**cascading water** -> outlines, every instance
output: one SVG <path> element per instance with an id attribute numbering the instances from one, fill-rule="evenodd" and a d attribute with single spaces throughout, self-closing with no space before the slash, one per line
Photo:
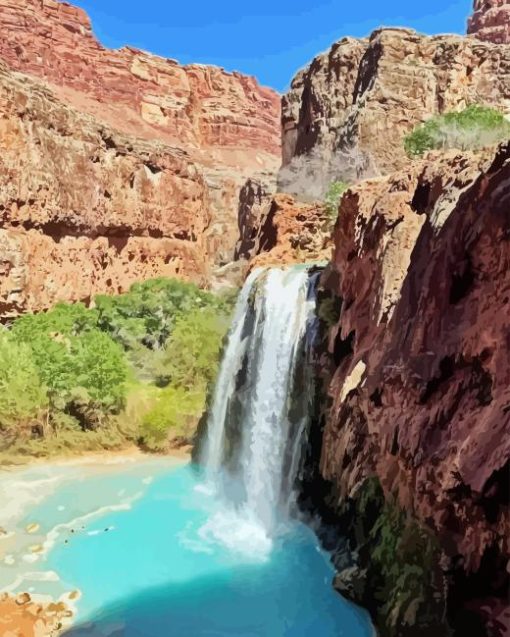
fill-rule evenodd
<path id="1" fill-rule="evenodd" d="M 310 411 L 309 401 L 312 394 L 307 358 L 315 324 L 315 277 L 305 268 L 273 269 L 255 271 L 250 275 L 240 295 L 216 387 L 208 425 L 208 432 L 202 460 L 208 484 L 216 487 L 226 501 L 228 512 L 211 520 L 204 531 L 232 546 L 237 540 L 249 550 L 253 550 L 254 541 L 263 552 L 270 547 L 272 538 L 287 520 L 294 501 L 294 487 L 300 464 L 303 435 Z"/>
<path id="2" fill-rule="evenodd" d="M 371 637 L 373 633 L 367 616 L 338 596 L 330 585 L 334 571 L 310 529 L 292 517 L 296 478 L 299 474 L 313 386 L 307 357 L 314 334 L 314 277 L 306 269 L 274 269 L 252 273 L 241 293 L 216 389 L 203 458 L 206 480 L 202 481 L 191 467 L 163 458 L 139 460 L 105 466 L 38 466 L 28 470 L 26 483 L 15 477 L 10 493 L 16 516 L 22 500 L 29 504 L 9 542 L 16 548 L 0 569 L 0 585 L 15 593 L 37 586 L 37 590 L 56 599 L 72 600 L 68 590 L 80 590 L 78 625 L 65 634 L 69 637 L 94 637 L 121 634 L 125 637 L 254 637 L 332 637 L 340 635 Z M 26 534 L 25 528 L 36 520 L 39 535 Z M 34 541 L 41 541 L 42 552 L 30 550 Z"/>

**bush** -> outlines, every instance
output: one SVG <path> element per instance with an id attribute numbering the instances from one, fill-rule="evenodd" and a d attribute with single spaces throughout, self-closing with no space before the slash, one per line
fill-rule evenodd
<path id="1" fill-rule="evenodd" d="M 409 157 L 420 157 L 428 150 L 441 149 L 474 150 L 496 144 L 510 138 L 510 123 L 501 112 L 492 108 L 476 105 L 472 105 L 459 112 L 451 112 L 431 119 L 425 123 L 418 126 L 405 138 L 404 143 L 405 149 Z"/>
<path id="2" fill-rule="evenodd" d="M 4 331 L 0 331 L 0 429 L 4 442 L 17 435 L 25 428 L 31 429 L 34 423 L 42 423 L 47 414 L 48 400 L 45 387 L 41 381 L 38 370 L 29 347 L 14 340 L 11 335 Z"/>
<path id="3" fill-rule="evenodd" d="M 160 382 L 190 389 L 198 388 L 205 391 L 210 384 L 214 381 L 219 364 L 222 342 L 228 328 L 228 321 L 226 315 L 220 315 L 210 308 L 196 310 L 178 320 L 172 333 L 160 358 L 158 375 Z"/>
<path id="4" fill-rule="evenodd" d="M 197 309 L 209 307 L 221 312 L 228 312 L 231 301 L 202 290 L 195 285 L 174 279 L 165 279 L 161 278 L 133 285 L 128 293 L 116 297 L 106 296 L 98 296 L 95 300 L 98 316 L 98 327 L 109 334 L 126 349 L 132 349 L 138 344 L 155 350 L 164 346 L 178 318 Z"/>
<path id="5" fill-rule="evenodd" d="M 234 293 L 218 296 L 177 280 L 159 279 L 134 285 L 128 293 L 117 297 L 97 296 L 95 309 L 88 309 L 82 304 L 59 304 L 48 312 L 22 316 L 13 323 L 11 330 L 0 333 L 0 431 L 12 434 L 4 437 L 13 452 L 43 455 L 75 448 L 84 449 L 117 447 L 127 441 L 140 441 L 147 449 L 162 450 L 173 437 L 191 439 L 198 419 L 202 414 L 208 389 L 218 370 L 221 346 L 235 299 Z"/>
<path id="6" fill-rule="evenodd" d="M 191 441 L 198 421 L 203 412 L 205 401 L 205 393 L 201 391 L 190 391 L 185 388 L 170 386 L 161 391 L 159 399 L 154 407 L 144 416 L 140 429 L 140 443 L 150 451 L 163 451 L 167 448 L 170 441 L 186 443 Z"/>
<path id="7" fill-rule="evenodd" d="M 40 376 L 47 388 L 52 409 L 76 411 L 85 424 L 88 420 L 86 411 L 99 410 L 108 413 L 118 411 L 122 406 L 125 396 L 125 383 L 128 377 L 128 365 L 121 347 L 96 327 L 97 315 L 80 304 L 66 306 L 61 304 L 47 313 L 25 315 L 15 322 L 12 329 L 12 338 L 27 345 L 30 349 Z"/>
<path id="8" fill-rule="evenodd" d="M 335 181 L 330 184 L 325 197 L 325 205 L 327 214 L 332 223 L 335 223 L 338 215 L 338 209 L 341 198 L 345 191 L 349 188 L 348 184 L 342 181 Z"/>

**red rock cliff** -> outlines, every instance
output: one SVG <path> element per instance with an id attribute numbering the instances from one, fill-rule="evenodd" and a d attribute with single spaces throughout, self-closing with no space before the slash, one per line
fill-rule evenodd
<path id="1" fill-rule="evenodd" d="M 367 39 L 344 38 L 316 58 L 293 79 L 290 90 L 283 98 L 282 109 L 283 149 L 283 166 L 279 176 L 279 188 L 285 191 L 317 197 L 323 195 L 332 180 L 339 179 L 352 183 L 359 177 L 387 174 L 406 165 L 408 161 L 404 148 L 404 138 L 417 124 L 443 112 L 460 109 L 473 103 L 495 106 L 510 112 L 510 47 L 481 42 L 475 39 L 458 36 L 425 36 L 408 29 L 378 29 Z"/>
<path id="2" fill-rule="evenodd" d="M 474 12 L 468 23 L 468 33 L 475 35 L 478 39 L 496 43 L 503 43 L 510 44 L 510 0 L 475 0 L 474 7 Z"/>
<path id="3" fill-rule="evenodd" d="M 201 172 L 185 152 L 163 143 L 126 136 L 63 103 L 49 90 L 36 81 L 10 71 L 0 61 L 0 302 L 0 316 L 4 318 L 49 307 L 58 301 L 89 300 L 97 293 L 117 293 L 125 290 L 136 280 L 161 276 L 181 276 L 202 283 L 206 282 L 208 253 L 204 235 L 210 222 L 207 187 Z"/>
<path id="4" fill-rule="evenodd" d="M 330 399 L 321 448 L 320 473 L 333 487 L 337 504 L 354 498 L 368 478 L 377 477 L 387 499 L 431 532 L 442 557 L 436 562 L 445 583 L 435 588 L 438 601 L 446 590 L 445 611 L 436 610 L 435 621 L 446 612 L 457 631 L 471 624 L 469 635 L 503 635 L 510 619 L 507 602 L 510 523 L 508 495 L 510 451 L 510 359 L 509 322 L 510 282 L 510 145 L 489 160 L 455 153 L 415 164 L 386 178 L 372 179 L 348 190 L 340 205 L 332 264 L 324 279 L 340 310 L 329 332 L 328 353 L 321 361 Z M 423 634 L 414 623 L 420 601 L 412 609 L 402 601 L 388 603 L 384 635 Z M 393 559 L 402 559 L 405 549 L 402 544 Z M 373 567 L 365 556 L 364 575 Z M 373 528 L 369 518 L 357 523 Z M 359 534 L 356 549 L 363 556 Z M 416 565 L 414 583 L 422 573 Z"/>
<path id="5" fill-rule="evenodd" d="M 228 73 L 220 68 L 197 64 L 182 66 L 176 62 L 127 47 L 117 50 L 108 50 L 99 43 L 93 34 L 89 17 L 80 9 L 56 0 L 0 0 L 0 55 L 12 69 L 37 78 L 49 88 L 57 99 L 73 108 L 74 112 L 90 115 L 100 124 L 129 138 L 156 141 L 187 152 L 187 159 L 203 177 L 206 191 L 206 210 L 198 210 L 198 219 L 207 217 L 209 221 L 201 230 L 205 235 L 204 259 L 210 263 L 223 263 L 232 259 L 237 238 L 236 226 L 239 191 L 247 178 L 259 174 L 275 174 L 280 162 L 280 98 L 274 91 L 259 86 L 255 79 L 238 73 Z M 159 205 L 171 209 L 185 200 L 189 192 L 179 190 L 183 182 L 181 170 L 176 167 L 173 188 L 165 192 Z M 118 208 L 116 202 L 110 201 L 103 225 L 106 229 L 110 222 L 108 215 L 131 214 L 131 210 Z M 192 197 L 191 207 L 198 203 L 198 198 Z M 183 210 L 183 226 L 187 212 Z M 39 126 L 34 114 L 34 126 Z M 126 226 L 132 222 L 126 217 Z"/>

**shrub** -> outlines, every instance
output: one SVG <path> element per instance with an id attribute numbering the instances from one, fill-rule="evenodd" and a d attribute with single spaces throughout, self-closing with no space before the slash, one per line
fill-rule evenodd
<path id="1" fill-rule="evenodd" d="M 408 513 L 403 511 L 392 498 L 386 499 L 377 478 L 370 478 L 363 483 L 356 498 L 353 516 L 355 529 L 354 534 L 364 553 L 364 560 L 369 559 L 367 576 L 370 582 L 371 592 L 379 607 L 379 623 L 382 634 L 397 634 L 394 627 L 407 625 L 414 627 L 416 634 L 443 634 L 438 630 L 433 630 L 444 609 L 441 586 L 441 576 L 439 566 L 440 548 L 431 532 L 421 525 Z"/>
<path id="2" fill-rule="evenodd" d="M 12 329 L 12 338 L 25 343 L 30 349 L 41 379 L 47 387 L 51 405 L 53 409 L 77 411 L 77 415 L 85 424 L 89 419 L 91 410 L 114 412 L 121 408 L 125 397 L 125 385 L 128 375 L 128 368 L 125 356 L 120 346 L 107 335 L 99 331 L 95 325 L 97 318 L 96 313 L 78 305 L 60 305 L 47 313 L 25 315 L 15 322 Z"/>
<path id="3" fill-rule="evenodd" d="M 116 297 L 104 296 L 96 297 L 95 302 L 98 314 L 98 327 L 108 333 L 126 349 L 133 349 L 138 343 L 153 350 L 163 346 L 168 338 L 176 321 L 180 316 L 188 314 L 196 309 L 210 307 L 220 311 L 228 311 L 229 299 L 224 299 L 202 290 L 195 285 L 177 280 L 160 278 L 133 285 L 128 293 Z"/>
<path id="4" fill-rule="evenodd" d="M 415 128 L 404 140 L 405 149 L 409 157 L 418 157 L 423 155 L 426 151 L 434 149 L 448 149 L 475 150 L 487 146 L 493 145 L 510 138 L 510 123 L 501 112 L 492 108 L 476 105 L 472 105 L 461 111 L 448 113 L 431 119 Z"/>
<path id="5" fill-rule="evenodd" d="M 43 455 L 75 448 L 117 447 L 126 441 L 140 441 L 147 449 L 162 450 L 172 436 L 191 438 L 198 419 L 204 408 L 208 388 L 216 375 L 222 342 L 236 296 L 233 292 L 220 296 L 201 290 L 194 285 L 171 279 L 159 279 L 134 285 L 128 293 L 117 297 L 100 296 L 96 300 L 96 308 L 88 309 L 82 304 L 59 304 L 46 313 L 24 315 L 14 322 L 10 331 L 0 333 L 0 432 L 13 434 L 3 438 L 14 452 Z M 44 436 L 31 440 L 35 424 Z"/>
<path id="6" fill-rule="evenodd" d="M 140 443 L 150 451 L 165 451 L 171 439 L 175 441 L 180 440 L 184 443 L 190 442 L 199 419 L 203 412 L 205 401 L 205 393 L 201 391 L 190 391 L 185 388 L 169 386 L 160 392 L 160 397 L 156 404 L 144 417 L 140 429 Z"/>
<path id="7" fill-rule="evenodd" d="M 41 381 L 36 364 L 34 362 L 30 348 L 26 345 L 16 342 L 11 335 L 4 331 L 0 331 L 0 428 L 4 442 L 12 436 L 20 435 L 22 428 L 31 428 L 34 422 L 42 422 L 46 415 L 48 404 L 46 389 Z"/>
<path id="8" fill-rule="evenodd" d="M 332 223 L 336 222 L 338 214 L 338 207 L 342 196 L 349 186 L 347 183 L 340 181 L 335 181 L 330 184 L 325 197 L 325 205 L 327 214 Z"/>
<path id="9" fill-rule="evenodd" d="M 208 386 L 214 381 L 219 364 L 222 342 L 228 328 L 228 320 L 224 315 L 220 315 L 210 308 L 196 310 L 178 320 L 161 356 L 158 374 L 159 379 L 172 385 L 186 388 L 190 390 L 198 388 L 205 391 Z"/>

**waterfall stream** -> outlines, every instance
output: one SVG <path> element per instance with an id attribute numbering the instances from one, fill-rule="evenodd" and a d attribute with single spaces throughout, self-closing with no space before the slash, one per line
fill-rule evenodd
<path id="1" fill-rule="evenodd" d="M 309 418 L 311 397 L 313 393 L 307 360 L 315 325 L 315 278 L 303 267 L 284 269 L 259 269 L 251 274 L 241 291 L 220 370 L 208 423 L 208 433 L 202 456 L 207 483 L 220 493 L 228 506 L 228 518 L 211 520 L 207 531 L 227 543 L 249 540 L 249 550 L 253 550 L 254 541 L 263 550 L 270 547 L 272 539 L 289 518 L 295 497 L 295 482 L 299 471 L 303 437 Z"/>

